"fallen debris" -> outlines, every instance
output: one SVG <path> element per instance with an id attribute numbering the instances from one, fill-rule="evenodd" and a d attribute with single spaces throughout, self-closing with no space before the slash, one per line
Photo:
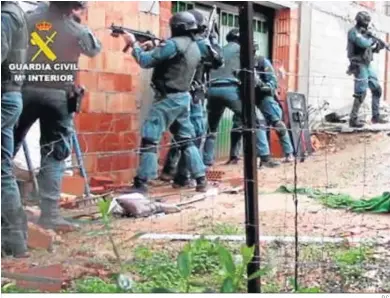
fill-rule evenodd
<path id="1" fill-rule="evenodd" d="M 52 232 L 44 229 L 30 222 L 28 224 L 28 247 L 32 249 L 40 249 L 51 250 L 56 236 L 55 232 Z"/>

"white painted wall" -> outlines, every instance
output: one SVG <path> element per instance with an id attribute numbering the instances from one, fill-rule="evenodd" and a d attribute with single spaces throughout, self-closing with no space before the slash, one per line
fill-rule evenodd
<path id="1" fill-rule="evenodd" d="M 310 14 L 306 13 L 302 15 L 301 34 L 303 34 L 301 38 L 300 75 L 301 75 L 299 87 L 300 91 L 308 95 L 308 103 L 314 106 L 321 106 L 324 101 L 329 101 L 331 110 L 350 109 L 353 101 L 353 77 L 347 75 L 346 71 L 349 64 L 346 51 L 347 41 L 347 33 L 350 28 L 354 26 L 354 19 L 357 12 L 365 9 L 364 8 L 350 1 L 342 1 L 338 2 L 326 1 L 321 1 L 317 2 L 307 2 L 303 4 L 310 9 Z M 378 32 L 376 32 L 378 37 L 385 38 L 384 32 L 390 32 L 390 18 L 380 13 L 370 11 L 375 26 Z M 375 55 L 373 66 L 376 70 L 380 81 L 384 81 L 385 65 L 385 52 L 383 51 L 379 54 Z M 370 103 L 371 99 L 371 93 L 367 98 L 366 103 Z M 310 26 L 310 31 L 306 30 L 307 26 Z M 306 37 L 308 33 L 310 38 Z"/>

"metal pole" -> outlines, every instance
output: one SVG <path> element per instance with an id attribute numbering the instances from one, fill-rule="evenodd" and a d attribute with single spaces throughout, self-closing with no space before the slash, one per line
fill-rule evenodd
<path id="1" fill-rule="evenodd" d="M 246 242 L 249 247 L 255 247 L 255 251 L 254 256 L 247 269 L 248 277 L 260 270 L 259 230 L 258 193 L 257 170 L 257 157 L 255 143 L 255 121 L 256 117 L 255 110 L 255 99 L 254 64 L 253 15 L 253 2 L 249 1 L 243 1 L 240 7 L 239 19 L 241 52 L 240 56 L 241 62 L 241 67 L 240 78 L 242 83 L 240 93 L 243 106 L 243 124 L 244 130 L 243 134 L 244 148 L 245 197 L 246 217 Z M 261 293 L 260 277 L 259 278 L 248 281 L 248 293 Z"/>

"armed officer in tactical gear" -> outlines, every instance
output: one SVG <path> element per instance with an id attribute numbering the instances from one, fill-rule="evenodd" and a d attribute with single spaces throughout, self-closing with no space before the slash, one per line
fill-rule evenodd
<path id="1" fill-rule="evenodd" d="M 190 119 L 194 127 L 196 140 L 194 142 L 200 150 L 203 138 L 206 133 L 206 122 L 204 109 L 206 86 L 206 78 L 210 69 L 217 69 L 223 65 L 222 51 L 218 43 L 218 37 L 213 27 L 212 32 L 207 32 L 207 20 L 202 13 L 196 10 L 187 11 L 194 16 L 197 22 L 198 29 L 196 32 L 195 39 L 198 44 L 202 58 L 201 62 L 198 66 L 191 87 L 191 95 L 192 97 L 190 113 Z M 180 150 L 180 146 L 176 145 L 174 138 L 165 163 L 160 179 L 167 182 L 174 180 L 173 188 L 188 187 L 190 184 L 188 167 L 185 163 L 185 158 L 181 158 Z M 177 126 L 177 121 L 171 127 L 171 131 L 174 136 Z M 208 33 L 210 33 L 207 39 Z"/>
<path id="2" fill-rule="evenodd" d="M 173 123 L 177 123 L 174 139 L 181 147 L 181 151 L 185 159 L 192 177 L 197 182 L 196 191 L 203 192 L 208 188 L 205 176 L 205 167 L 202 162 L 199 150 L 194 144 L 195 132 L 190 120 L 190 110 L 191 96 L 189 92 L 197 67 L 201 60 L 201 54 L 198 46 L 194 38 L 194 33 L 198 28 L 195 17 L 191 13 L 181 12 L 174 15 L 170 21 L 172 37 L 151 51 L 146 52 L 140 47 L 133 34 L 127 33 L 123 35 L 126 43 L 133 48 L 133 56 L 142 68 L 154 68 L 152 79 L 152 85 L 156 94 L 156 101 L 153 105 L 142 127 L 142 134 L 140 164 L 133 185 L 134 191 L 147 192 L 147 181 L 157 178 L 158 163 L 157 154 L 157 147 L 160 142 L 163 133 L 168 130 Z"/>
<path id="3" fill-rule="evenodd" d="M 283 111 L 277 99 L 276 94 L 278 86 L 277 76 L 271 63 L 267 58 L 260 56 L 255 58 L 255 66 L 256 74 L 255 78 L 256 88 L 255 92 L 256 98 L 256 105 L 264 116 L 268 126 L 272 126 L 277 132 L 281 146 L 285 155 L 285 159 L 284 162 L 293 162 L 293 154 L 294 150 L 291 142 L 290 135 L 283 120 Z M 267 159 L 260 161 L 264 164 Z"/>
<path id="4" fill-rule="evenodd" d="M 18 151 L 20 145 L 33 123 L 39 119 L 41 132 L 41 166 L 38 179 L 41 215 L 38 223 L 44 228 L 58 230 L 73 230 L 76 226 L 63 219 L 59 213 L 58 201 L 60 197 L 62 180 L 65 168 L 65 159 L 72 153 L 73 113 L 73 103 L 74 83 L 78 61 L 81 54 L 91 57 L 96 56 L 101 50 L 101 44 L 87 27 L 79 23 L 81 14 L 86 11 L 86 1 L 52 1 L 46 10 L 43 9 L 28 15 L 28 23 L 31 42 L 28 52 L 28 63 L 32 65 L 26 73 L 27 77 L 23 89 L 23 112 L 20 118 L 19 123 L 15 131 L 15 140 L 16 144 L 14 154 Z M 39 65 L 47 67 L 41 71 L 36 70 Z M 47 43 L 46 47 L 39 46 L 40 42 Z"/>
<path id="5" fill-rule="evenodd" d="M 236 75 L 240 69 L 240 52 L 239 29 L 233 29 L 225 36 L 228 43 L 223 49 L 223 55 L 225 63 L 223 67 L 210 71 L 210 85 L 207 96 L 208 102 L 207 108 L 208 112 L 208 134 L 204 147 L 203 158 L 205 166 L 212 166 L 215 161 L 215 154 L 214 156 L 217 128 L 226 107 L 234 112 L 233 121 L 233 128 L 231 134 L 231 146 L 230 159 L 228 163 L 233 163 L 233 161 L 238 159 L 237 153 L 239 152 L 242 124 L 242 103 L 240 99 L 240 92 L 239 88 L 240 82 Z M 265 131 L 258 128 L 256 132 L 258 155 L 259 156 L 264 152 L 260 149 L 260 145 L 264 149 L 264 144 L 268 144 Z"/>
<path id="6" fill-rule="evenodd" d="M 261 124 L 261 120 L 258 114 L 256 112 L 256 125 L 257 129 L 256 134 L 256 149 L 257 155 L 260 159 L 260 168 L 264 167 L 271 168 L 275 168 L 281 165 L 276 161 L 271 158 L 269 143 L 266 130 Z M 237 131 L 237 128 L 233 128 L 231 133 L 232 137 L 230 153 L 230 158 L 227 164 L 238 164 L 240 154 L 242 145 L 242 135 L 240 131 Z M 258 57 L 256 57 L 256 51 L 258 50 L 258 46 L 259 45 L 255 44 L 254 49 L 255 61 L 255 65 L 257 65 Z"/>
<path id="7" fill-rule="evenodd" d="M 16 257 L 23 257 L 27 256 L 27 220 L 22 205 L 19 191 L 13 171 L 12 163 L 14 148 L 14 140 L 13 131 L 15 126 L 22 111 L 22 96 L 21 92 L 22 80 L 16 78 L 23 75 L 23 70 L 16 70 L 10 65 L 21 65 L 25 63 L 28 44 L 28 38 L 27 25 L 24 13 L 22 9 L 16 2 L 10 1 L 1 1 L 1 57 L 2 61 L 1 84 L 1 188 L 1 194 L 2 254 L 9 255 Z"/>
<path id="8" fill-rule="evenodd" d="M 363 11 L 357 14 L 355 18 L 356 24 L 348 33 L 348 43 L 347 47 L 348 57 L 350 61 L 350 66 L 347 73 L 351 75 L 352 73 L 355 77 L 354 96 L 354 102 L 350 117 L 350 126 L 360 128 L 364 126 L 364 122 L 358 119 L 358 115 L 360 108 L 366 97 L 368 87 L 371 91 L 372 95 L 372 123 L 386 123 L 387 121 L 380 114 L 380 99 L 382 94 L 382 90 L 375 72 L 371 65 L 374 53 L 379 53 L 384 47 L 378 42 L 371 38 L 371 32 L 369 32 L 368 27 L 371 21 L 370 15 L 367 12 Z"/>

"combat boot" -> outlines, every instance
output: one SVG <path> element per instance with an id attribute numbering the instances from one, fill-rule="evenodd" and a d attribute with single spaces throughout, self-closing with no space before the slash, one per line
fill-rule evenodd
<path id="1" fill-rule="evenodd" d="M 350 127 L 353 128 L 363 128 L 365 124 L 365 123 L 357 118 L 353 118 L 355 119 L 350 119 L 349 124 Z"/>
<path id="2" fill-rule="evenodd" d="M 2 226 L 1 238 L 1 245 L 2 255 L 7 256 L 11 256 L 17 258 L 27 258 L 29 257 L 27 245 L 27 218 L 22 207 L 15 211 L 8 211 L 3 214 L 1 222 Z"/>
<path id="3" fill-rule="evenodd" d="M 240 159 L 239 157 L 230 157 L 230 158 L 226 163 L 226 165 L 237 165 L 239 163 Z"/>
<path id="4" fill-rule="evenodd" d="M 264 156 L 260 158 L 260 162 L 259 167 L 260 169 L 265 167 L 268 168 L 275 168 L 280 166 L 281 164 L 278 162 L 272 159 L 268 156 Z"/>
<path id="5" fill-rule="evenodd" d="M 196 187 L 196 183 L 192 180 L 186 177 L 184 178 L 175 178 L 173 183 L 172 186 L 174 189 L 187 188 L 192 188 Z"/>
<path id="6" fill-rule="evenodd" d="M 144 180 L 137 177 L 135 177 L 134 180 L 134 182 L 131 188 L 131 192 L 137 192 L 143 194 L 147 194 L 148 192 L 148 190 L 147 181 Z"/>
<path id="7" fill-rule="evenodd" d="M 170 181 L 174 180 L 174 176 L 173 175 L 162 172 L 159 178 L 159 180 L 163 181 L 164 182 L 172 182 Z"/>
<path id="8" fill-rule="evenodd" d="M 77 230 L 79 226 L 71 223 L 63 218 L 60 214 L 60 210 L 58 202 L 59 201 L 47 199 L 42 199 L 40 204 L 41 214 L 38 223 L 43 228 L 56 231 L 67 232 L 71 232 Z"/>
<path id="9" fill-rule="evenodd" d="M 199 192 L 207 192 L 208 188 L 208 185 L 206 177 L 201 177 L 196 179 L 196 191 Z"/>
<path id="10" fill-rule="evenodd" d="M 384 116 L 380 115 L 379 116 L 375 116 L 373 117 L 371 122 L 373 123 L 371 124 L 387 124 L 388 122 Z"/>

